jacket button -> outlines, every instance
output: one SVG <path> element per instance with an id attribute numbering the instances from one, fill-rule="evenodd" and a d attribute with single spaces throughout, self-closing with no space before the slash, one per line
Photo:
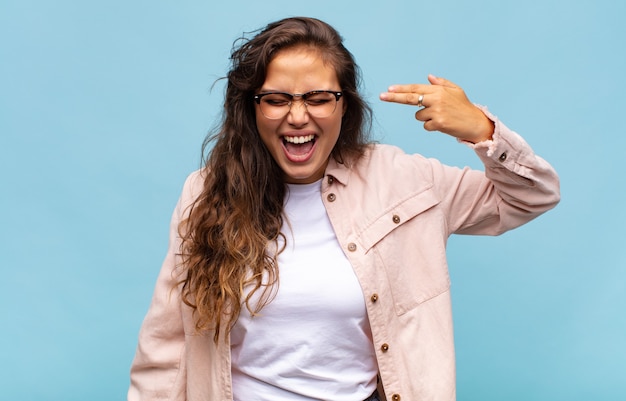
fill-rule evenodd
<path id="1" fill-rule="evenodd" d="M 328 176 L 328 184 L 331 185 L 333 184 L 334 180 L 333 176 Z"/>
<path id="2" fill-rule="evenodd" d="M 401 220 L 399 216 L 397 215 L 393 215 L 392 219 L 395 224 L 399 224 Z"/>
<path id="3" fill-rule="evenodd" d="M 382 353 L 383 352 L 387 352 L 389 349 L 389 345 L 387 343 L 383 343 L 381 346 Z"/>
<path id="4" fill-rule="evenodd" d="M 336 195 L 334 193 L 330 193 L 327 197 L 327 200 L 330 202 L 334 202 L 336 199 Z"/>
<path id="5" fill-rule="evenodd" d="M 374 303 L 378 301 L 378 294 L 374 293 L 373 295 L 372 293 L 370 300 Z"/>
<path id="6" fill-rule="evenodd" d="M 400 401 L 401 399 L 400 395 L 398 394 L 393 394 L 391 398 L 394 401 Z"/>
<path id="7" fill-rule="evenodd" d="M 499 156 L 499 161 L 502 162 L 504 162 L 507 158 L 507 154 L 508 153 L 504 152 Z"/>
<path id="8" fill-rule="evenodd" d="M 348 246 L 348 250 L 351 252 L 353 252 L 357 250 L 357 247 L 355 243 L 349 243 Z"/>

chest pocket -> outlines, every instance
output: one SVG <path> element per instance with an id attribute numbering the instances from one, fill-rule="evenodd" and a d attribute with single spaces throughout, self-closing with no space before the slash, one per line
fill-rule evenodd
<path id="1" fill-rule="evenodd" d="M 368 255 L 368 260 L 375 264 L 375 269 L 384 269 L 397 314 L 401 315 L 448 290 L 450 285 L 445 254 L 446 233 L 444 216 L 436 206 L 440 202 L 431 188 L 409 198 L 384 212 L 361 232 L 360 240 Z"/>

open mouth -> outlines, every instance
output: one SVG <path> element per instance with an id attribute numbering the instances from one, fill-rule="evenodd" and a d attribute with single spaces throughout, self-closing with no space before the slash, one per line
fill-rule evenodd
<path id="1" fill-rule="evenodd" d="M 308 155 L 312 150 L 315 144 L 316 140 L 316 136 L 312 134 L 308 135 L 296 136 L 283 136 L 283 146 L 288 154 L 294 157 L 303 157 Z"/>

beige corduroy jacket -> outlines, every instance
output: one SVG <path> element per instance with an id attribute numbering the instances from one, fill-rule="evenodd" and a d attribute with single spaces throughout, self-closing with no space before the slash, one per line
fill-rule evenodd
<path id="1" fill-rule="evenodd" d="M 455 364 L 449 276 L 446 259 L 446 241 L 451 234 L 497 235 L 521 225 L 555 206 L 560 198 L 558 177 L 549 164 L 535 154 L 522 138 L 489 115 L 497 123 L 493 140 L 472 146 L 485 167 L 485 172 L 446 166 L 418 155 L 409 155 L 392 146 L 372 145 L 365 156 L 351 166 L 330 161 L 322 184 L 322 197 L 340 245 L 350 261 L 362 287 L 378 362 L 380 379 L 387 400 L 400 401 L 455 400 Z M 179 261 L 176 255 L 180 244 L 177 228 L 189 205 L 202 189 L 202 173 L 197 172 L 188 177 L 171 222 L 170 246 L 157 282 L 152 302 L 140 332 L 138 346 L 131 370 L 131 384 L 128 394 L 128 401 L 228 401 L 233 400 L 228 336 L 222 335 L 216 346 L 211 333 L 200 335 L 195 332 L 191 310 L 180 301 L 180 290 L 174 289 Z"/>

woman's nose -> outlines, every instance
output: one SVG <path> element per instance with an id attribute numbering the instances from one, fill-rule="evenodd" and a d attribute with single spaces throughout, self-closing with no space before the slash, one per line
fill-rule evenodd
<path id="1" fill-rule="evenodd" d="M 309 114 L 305 103 L 303 99 L 293 99 L 290 108 L 288 115 L 288 120 L 290 124 L 296 125 L 300 125 L 308 122 Z"/>

